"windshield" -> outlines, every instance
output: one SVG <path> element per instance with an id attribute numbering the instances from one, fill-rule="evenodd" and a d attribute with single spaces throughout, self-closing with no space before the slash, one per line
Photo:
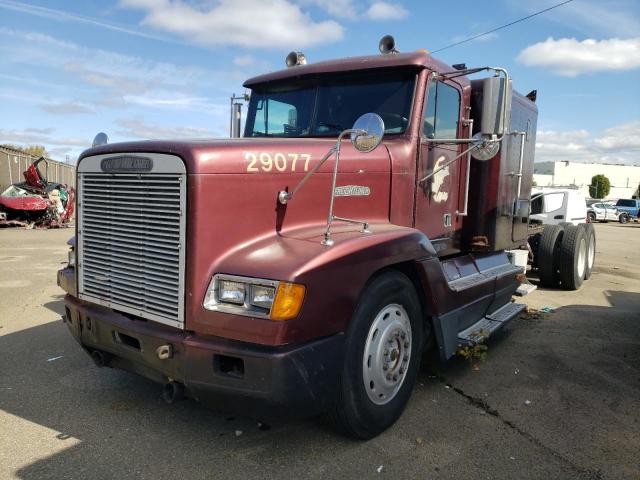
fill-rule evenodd
<path id="1" fill-rule="evenodd" d="M 634 207 L 636 206 L 636 202 L 633 200 L 629 200 L 621 199 L 617 201 L 616 206 L 630 207 Z"/>
<path id="2" fill-rule="evenodd" d="M 296 80 L 296 83 L 260 86 L 252 92 L 245 130 L 245 137 L 302 137 L 337 136 L 341 131 L 351 128 L 358 117 L 365 113 L 374 112 L 381 116 L 385 124 L 385 134 L 399 134 L 406 130 L 409 120 L 414 91 L 415 73 L 411 72 L 389 73 L 376 73 L 364 72 L 357 75 L 326 77 L 304 81 Z"/>

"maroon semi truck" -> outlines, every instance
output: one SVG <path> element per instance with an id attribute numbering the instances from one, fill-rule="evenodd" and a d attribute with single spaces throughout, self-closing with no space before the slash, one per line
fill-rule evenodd
<path id="1" fill-rule="evenodd" d="M 403 411 L 414 385 L 424 350 L 435 345 L 443 359 L 497 331 L 525 308 L 511 299 L 524 277 L 522 267 L 512 264 L 506 251 L 528 249 L 528 220 L 537 113 L 534 101 L 512 91 L 506 70 L 444 65 L 426 52 L 397 53 L 390 38 L 383 39 L 380 55 L 305 64 L 302 54 L 289 55 L 287 69 L 252 78 L 244 84 L 251 92 L 243 138 L 189 141 L 148 141 L 99 145 L 84 152 L 79 159 L 77 233 L 69 266 L 59 272 L 58 283 L 66 291 L 64 319 L 73 335 L 98 365 L 127 369 L 162 383 L 166 401 L 184 396 L 260 418 L 327 414 L 348 435 L 369 439 L 393 424 Z M 467 76 L 489 71 L 488 77 L 470 81 Z"/>

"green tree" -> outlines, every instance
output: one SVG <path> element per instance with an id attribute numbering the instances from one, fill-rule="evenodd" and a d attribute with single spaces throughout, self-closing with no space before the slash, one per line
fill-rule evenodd
<path id="1" fill-rule="evenodd" d="M 48 153 L 45 147 L 41 145 L 33 144 L 34 145 L 21 146 L 10 144 L 1 145 L 12 149 L 17 150 L 25 154 L 30 155 L 34 157 L 39 157 L 43 156 L 48 157 Z"/>
<path id="2" fill-rule="evenodd" d="M 591 185 L 589 187 L 589 192 L 591 197 L 595 199 L 602 199 L 608 195 L 611 187 L 609 179 L 603 174 L 599 174 L 592 177 Z"/>

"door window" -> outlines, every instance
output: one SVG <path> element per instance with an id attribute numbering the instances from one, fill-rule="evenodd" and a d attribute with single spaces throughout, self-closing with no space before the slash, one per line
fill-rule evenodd
<path id="1" fill-rule="evenodd" d="M 544 203 L 545 205 L 544 212 L 546 213 L 553 212 L 562 208 L 564 197 L 564 193 L 552 193 L 545 195 Z"/>
<path id="2" fill-rule="evenodd" d="M 431 83 L 427 93 L 424 118 L 423 123 L 423 132 L 427 138 L 436 139 L 452 139 L 457 138 L 459 120 L 460 104 L 460 95 L 457 89 L 442 82 L 436 81 Z"/>

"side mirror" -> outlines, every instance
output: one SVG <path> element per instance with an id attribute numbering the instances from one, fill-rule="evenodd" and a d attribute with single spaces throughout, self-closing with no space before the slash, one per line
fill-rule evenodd
<path id="1" fill-rule="evenodd" d="M 490 159 L 494 157 L 498 152 L 500 148 L 500 142 L 486 142 L 487 138 L 480 132 L 474 134 L 472 140 L 475 148 L 471 151 L 471 155 L 476 159 L 481 161 L 485 161 Z"/>
<path id="2" fill-rule="evenodd" d="M 352 130 L 356 130 L 350 134 L 351 142 L 355 149 L 363 153 L 368 153 L 376 149 L 383 139 L 385 127 L 382 119 L 377 113 L 366 113 L 359 117 L 354 124 Z"/>
<path id="3" fill-rule="evenodd" d="M 511 114 L 511 110 L 512 88 L 510 79 L 508 82 L 502 77 L 490 77 L 483 80 L 483 99 L 481 125 L 481 133 L 485 135 L 502 135 L 509 131 L 509 125 Z"/>

